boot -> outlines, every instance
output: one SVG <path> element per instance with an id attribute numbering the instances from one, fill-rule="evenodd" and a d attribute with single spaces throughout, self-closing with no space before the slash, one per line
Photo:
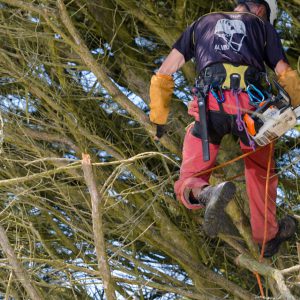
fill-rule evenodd
<path id="1" fill-rule="evenodd" d="M 226 233 L 230 233 L 236 234 L 236 231 L 233 233 L 233 231 L 228 229 L 234 229 L 234 226 L 224 210 L 227 205 L 233 197 L 236 190 L 235 185 L 231 182 L 224 182 L 215 186 L 208 186 L 203 189 L 197 194 L 190 194 L 190 201 L 195 203 L 196 200 L 206 208 L 204 218 L 204 222 L 203 227 L 206 234 L 210 237 L 216 237 L 219 232 Z"/>
<path id="2" fill-rule="evenodd" d="M 292 238 L 296 232 L 297 228 L 298 222 L 296 219 L 291 216 L 287 215 L 283 219 L 279 220 L 278 225 L 279 225 L 279 229 L 275 237 L 271 240 L 266 243 L 264 251 L 264 257 L 267 258 L 271 257 L 277 253 L 280 247 L 281 243 L 288 240 Z"/>

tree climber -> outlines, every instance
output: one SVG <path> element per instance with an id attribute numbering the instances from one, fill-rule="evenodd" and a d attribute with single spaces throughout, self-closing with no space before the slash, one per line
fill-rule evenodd
<path id="1" fill-rule="evenodd" d="M 204 15 L 187 28 L 173 46 L 172 50 L 151 80 L 150 91 L 150 121 L 157 125 L 157 139 L 162 136 L 169 112 L 170 101 L 174 86 L 172 75 L 194 56 L 202 94 L 207 106 L 206 113 L 210 158 L 205 160 L 202 155 L 204 151 L 201 138 L 202 130 L 198 104 L 195 99 L 189 104 L 189 114 L 195 117 L 196 122 L 187 129 L 183 147 L 183 159 L 180 171 L 180 178 L 175 184 L 175 191 L 178 199 L 189 209 L 205 208 L 204 229 L 209 236 L 214 237 L 221 231 L 225 221 L 224 209 L 235 193 L 235 185 L 231 182 L 224 182 L 214 186 L 209 185 L 210 173 L 196 177 L 195 174 L 208 169 L 214 166 L 222 137 L 229 132 L 239 138 L 241 150 L 245 153 L 252 151 L 253 142 L 242 119 L 242 112 L 255 110 L 253 103 L 259 96 L 267 93 L 266 87 L 270 86 L 267 77 L 264 63 L 274 70 L 280 84 L 290 96 L 291 104 L 294 108 L 300 105 L 300 80 L 298 74 L 289 65 L 279 38 L 273 26 L 277 13 L 277 0 L 239 0 L 233 12 L 220 12 Z M 254 241 L 261 245 L 264 238 L 264 222 L 265 218 L 264 201 L 268 160 L 270 144 L 244 158 L 246 186 L 249 199 L 251 228 Z M 268 190 L 267 231 L 264 256 L 269 257 L 277 253 L 281 243 L 294 235 L 297 225 L 295 218 L 287 216 L 277 222 L 276 217 L 276 193 L 278 181 L 275 171 L 274 153 L 272 153 L 272 165 Z M 249 86 L 253 89 L 253 93 L 247 93 Z"/>

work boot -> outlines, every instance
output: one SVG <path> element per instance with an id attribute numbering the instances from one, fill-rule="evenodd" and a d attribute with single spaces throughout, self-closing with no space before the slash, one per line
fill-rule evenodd
<path id="1" fill-rule="evenodd" d="M 287 215 L 283 219 L 279 220 L 278 225 L 279 225 L 279 229 L 275 237 L 271 240 L 266 243 L 264 251 L 264 257 L 267 258 L 271 257 L 277 253 L 280 247 L 281 243 L 288 240 L 292 238 L 296 232 L 297 228 L 298 222 L 296 219 L 291 216 Z"/>
<path id="2" fill-rule="evenodd" d="M 204 216 L 204 222 L 203 227 L 206 234 L 210 237 L 216 237 L 219 232 L 225 232 L 225 229 L 229 227 L 232 223 L 230 219 L 225 212 L 225 208 L 230 201 L 233 197 L 235 193 L 236 189 L 235 185 L 231 182 L 224 182 L 215 186 L 209 186 L 204 188 L 199 195 L 195 195 L 196 198 L 206 203 L 206 208 Z"/>
<path id="3" fill-rule="evenodd" d="M 202 197 L 201 198 L 201 194 L 203 190 L 203 188 L 185 188 L 184 193 L 184 197 L 188 204 L 196 206 L 202 206 L 203 208 L 206 206 L 206 202 L 209 200 Z"/>

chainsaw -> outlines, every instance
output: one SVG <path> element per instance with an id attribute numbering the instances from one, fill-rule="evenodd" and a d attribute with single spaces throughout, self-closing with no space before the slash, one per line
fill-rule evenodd
<path id="1" fill-rule="evenodd" d="M 278 92 L 276 96 L 271 96 L 266 100 L 260 103 L 255 111 L 251 115 L 246 113 L 244 116 L 244 121 L 246 125 L 246 129 L 251 136 L 254 141 L 260 146 L 264 146 L 283 135 L 289 130 L 293 128 L 297 124 L 297 120 L 300 116 L 300 106 L 294 109 L 291 105 L 290 97 L 280 85 L 275 80 L 274 82 L 275 86 Z"/>

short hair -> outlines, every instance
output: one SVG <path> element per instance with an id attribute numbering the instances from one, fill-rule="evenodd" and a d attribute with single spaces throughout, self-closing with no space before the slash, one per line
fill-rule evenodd
<path id="1" fill-rule="evenodd" d="M 251 1 L 245 1 L 245 3 L 241 3 L 238 5 L 243 5 L 247 7 L 247 9 L 250 9 L 250 12 L 252 8 L 264 7 L 264 16 L 262 18 L 266 20 L 268 19 L 267 9 L 265 5 L 264 4 L 256 3 L 255 3 Z"/>

